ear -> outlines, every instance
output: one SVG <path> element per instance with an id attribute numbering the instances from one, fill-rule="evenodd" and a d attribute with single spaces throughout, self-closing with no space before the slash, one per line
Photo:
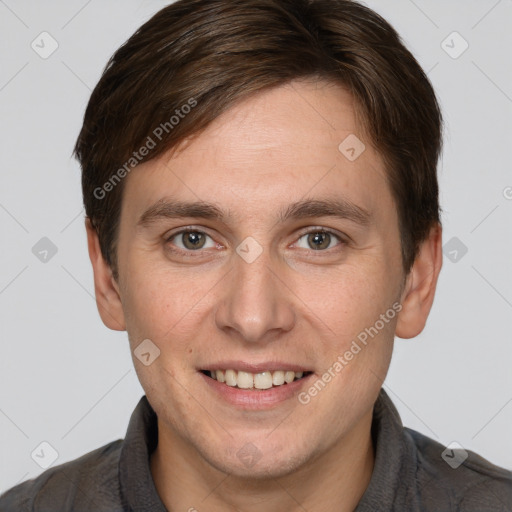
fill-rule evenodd
<path id="1" fill-rule="evenodd" d="M 124 331 L 126 328 L 118 284 L 114 279 L 112 274 L 112 270 L 103 257 L 100 247 L 98 235 L 89 218 L 86 218 L 85 224 L 86 226 L 89 256 L 93 267 L 96 302 L 100 316 L 104 324 L 109 328 L 113 330 Z"/>
<path id="2" fill-rule="evenodd" d="M 438 278 L 442 265 L 443 258 L 442 253 L 442 227 L 437 223 L 431 230 L 427 239 L 422 242 L 419 252 L 407 277 L 401 299 L 402 309 L 398 316 L 395 333 L 399 338 L 412 338 L 418 335 L 423 330 L 433 302 Z"/>

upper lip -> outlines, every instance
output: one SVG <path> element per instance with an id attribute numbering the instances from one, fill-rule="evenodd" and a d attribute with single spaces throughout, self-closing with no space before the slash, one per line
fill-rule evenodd
<path id="1" fill-rule="evenodd" d="M 292 364 L 288 362 L 270 361 L 266 362 L 252 363 L 241 361 L 235 361 L 224 361 L 216 363 L 208 364 L 200 368 L 200 370 L 207 370 L 211 371 L 220 370 L 226 370 L 230 369 L 240 371 L 244 371 L 250 373 L 260 373 L 266 371 L 276 371 L 280 370 L 285 371 L 290 371 L 301 372 L 311 371 L 310 368 L 300 364 Z"/>

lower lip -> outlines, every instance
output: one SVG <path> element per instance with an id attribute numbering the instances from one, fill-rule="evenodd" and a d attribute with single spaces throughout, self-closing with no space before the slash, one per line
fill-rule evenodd
<path id="1" fill-rule="evenodd" d="M 301 388 L 307 385 L 310 379 L 314 374 L 312 373 L 302 378 L 289 383 L 263 390 L 253 389 L 249 390 L 236 387 L 232 387 L 218 381 L 200 372 L 198 373 L 205 381 L 208 386 L 223 399 L 232 405 L 244 409 L 258 410 L 270 408 L 285 401 L 297 396 Z"/>

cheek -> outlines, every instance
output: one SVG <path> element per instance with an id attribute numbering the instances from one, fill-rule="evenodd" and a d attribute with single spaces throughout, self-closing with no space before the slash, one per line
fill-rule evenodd
<path id="1" fill-rule="evenodd" d="M 333 271 L 314 274 L 309 275 L 307 279 L 300 278 L 296 283 L 298 293 L 305 305 L 317 318 L 316 323 L 321 322 L 328 338 L 334 337 L 339 340 L 337 344 L 341 346 L 350 338 L 355 338 L 361 331 L 372 326 L 378 321 L 378 331 L 388 332 L 393 331 L 396 318 L 394 309 L 385 317 L 385 325 L 381 325 L 380 316 L 389 310 L 398 297 L 398 283 L 394 275 L 387 271 L 378 258 L 363 258 L 356 264 L 346 264 Z"/>
<path id="2" fill-rule="evenodd" d="M 177 330 L 184 327 L 197 312 L 201 298 L 207 290 L 207 283 L 197 280 L 192 284 L 177 272 L 173 272 L 163 264 L 147 264 L 142 256 L 138 258 L 133 257 L 129 264 L 130 271 L 127 276 L 123 292 L 123 307 L 126 317 L 127 331 L 134 337 L 150 338 L 157 344 Z"/>
<path id="3" fill-rule="evenodd" d="M 126 328 L 130 336 L 130 339 L 135 343 L 139 340 L 148 338 L 158 344 L 165 331 L 171 330 L 174 320 L 173 315 L 175 311 L 172 306 L 171 295 L 168 290 L 162 287 L 155 290 L 147 280 L 140 284 L 132 283 L 126 291 L 123 301 L 123 308 L 125 313 L 126 323 Z"/>
<path id="4" fill-rule="evenodd" d="M 133 271 L 128 275 L 123 292 L 123 308 L 125 312 L 126 327 L 138 376 L 144 388 L 158 389 L 162 382 L 168 382 L 171 386 L 176 383 L 170 374 L 175 375 L 180 382 L 185 374 L 189 375 L 194 372 L 194 364 L 198 356 L 197 348 L 204 336 L 205 327 L 210 319 L 206 318 L 215 301 L 212 289 L 218 277 L 208 274 L 191 279 L 158 265 L 152 268 L 132 265 Z M 136 358 L 135 349 L 147 338 L 158 348 L 158 364 L 147 366 L 142 365 Z M 202 348 L 203 357 L 205 352 Z"/>
<path id="5" fill-rule="evenodd" d="M 355 403 L 365 404 L 376 396 L 388 369 L 392 353 L 395 327 L 400 304 L 396 301 L 397 295 L 394 291 L 397 287 L 394 276 L 384 272 L 381 258 L 360 260 L 358 265 L 347 265 L 330 274 L 330 284 L 322 295 L 311 286 L 303 288 L 304 300 L 314 311 L 315 325 L 325 334 L 318 336 L 316 353 L 319 358 L 320 379 L 328 382 L 326 392 L 321 391 L 324 386 L 319 382 L 316 389 L 307 390 L 308 395 L 305 399 L 311 398 L 317 394 L 322 396 L 318 403 L 338 403 L 341 408 L 349 408 Z M 334 422 L 342 421 L 333 413 L 335 417 L 330 419 Z"/>

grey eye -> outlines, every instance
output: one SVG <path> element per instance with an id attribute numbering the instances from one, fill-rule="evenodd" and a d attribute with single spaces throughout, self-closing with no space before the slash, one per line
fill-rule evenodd
<path id="1" fill-rule="evenodd" d="M 211 241 L 211 239 L 208 235 L 200 231 L 188 230 L 174 234 L 171 239 L 178 247 L 184 250 L 189 250 L 193 251 L 207 247 L 205 246 L 208 237 Z M 215 245 L 213 241 L 209 247 L 214 247 Z"/>
<path id="2" fill-rule="evenodd" d="M 330 243 L 340 239 L 335 235 L 331 233 L 324 231 L 319 230 L 318 231 L 314 231 L 305 234 L 300 237 L 298 242 L 298 246 L 307 249 L 315 250 L 316 251 L 320 250 L 324 250 L 336 245 L 336 242 L 332 245 Z M 305 245 L 301 245 L 300 240 L 306 238 Z"/>

